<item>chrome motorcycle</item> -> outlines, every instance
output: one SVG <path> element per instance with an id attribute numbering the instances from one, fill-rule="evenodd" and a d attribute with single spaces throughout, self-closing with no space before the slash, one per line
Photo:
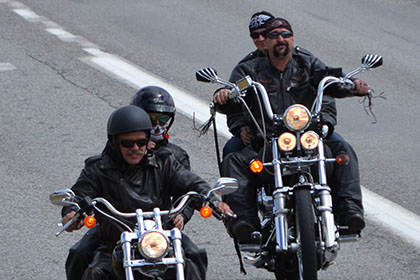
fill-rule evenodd
<path id="1" fill-rule="evenodd" d="M 234 98 L 236 102 L 242 102 L 247 107 L 244 98 L 247 94 L 256 94 L 262 108 L 261 116 L 267 116 L 273 125 L 275 133 L 268 135 L 264 129 L 260 127 L 250 111 L 248 111 L 258 130 L 265 138 L 262 160 L 255 159 L 250 164 L 251 172 L 261 173 L 264 169 L 271 178 L 271 184 L 258 187 L 258 207 L 261 220 L 261 232 L 254 232 L 253 237 L 257 244 L 238 244 L 240 253 L 245 253 L 242 260 L 248 264 L 274 272 L 276 279 L 317 279 L 318 270 L 327 268 L 334 260 L 340 247 L 340 242 L 355 241 L 361 236 L 357 234 L 349 235 L 340 235 L 340 230 L 346 228 L 338 226 L 335 222 L 332 205 L 331 189 L 328 185 L 326 166 L 329 162 L 345 163 L 347 159 L 345 154 L 335 158 L 327 158 L 323 141 L 326 132 L 320 118 L 321 108 L 324 90 L 332 85 L 347 89 L 354 89 L 354 84 L 351 79 L 357 74 L 382 65 L 382 57 L 377 55 L 367 55 L 362 58 L 362 66 L 343 77 L 331 75 L 323 76 L 318 86 L 316 98 L 311 109 L 299 104 L 291 105 L 282 115 L 274 114 L 266 91 L 263 85 L 253 80 L 248 76 L 234 83 L 220 79 L 213 68 L 205 68 L 196 72 L 197 81 L 220 84 L 231 89 L 230 98 Z M 214 104 L 211 107 L 214 118 Z"/>
<path id="2" fill-rule="evenodd" d="M 152 212 L 145 212 L 139 209 L 131 213 L 123 213 L 114 208 L 112 204 L 105 199 L 100 197 L 92 199 L 86 197 L 78 203 L 75 202 L 75 193 L 69 189 L 56 191 L 50 195 L 50 202 L 55 205 L 64 206 L 74 206 L 79 209 L 73 218 L 63 226 L 56 234 L 57 237 L 74 223 L 78 223 L 83 219 L 85 227 L 93 227 L 96 221 L 95 212 L 122 229 L 120 241 L 116 248 L 123 251 L 121 263 L 113 258 L 113 268 L 121 266 L 124 271 L 116 271 L 117 275 L 125 274 L 125 279 L 129 280 L 140 279 L 164 279 L 168 269 L 174 268 L 177 280 L 185 280 L 184 270 L 185 260 L 182 247 L 181 232 L 177 227 L 169 230 L 164 229 L 162 221 L 165 217 L 170 219 L 181 213 L 192 200 L 200 202 L 202 206 L 200 213 L 202 217 L 207 218 L 213 215 L 218 219 L 223 219 L 225 214 L 221 213 L 216 207 L 214 197 L 234 192 L 238 188 L 237 180 L 232 178 L 220 178 L 206 195 L 191 191 L 181 197 L 173 204 L 177 207 L 163 211 L 155 207 Z M 136 218 L 136 223 L 134 227 L 127 221 Z"/>

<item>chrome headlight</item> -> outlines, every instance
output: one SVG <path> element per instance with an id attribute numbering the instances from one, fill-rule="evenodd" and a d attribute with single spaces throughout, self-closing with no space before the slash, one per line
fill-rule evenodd
<path id="1" fill-rule="evenodd" d="M 300 141 L 302 147 L 308 150 L 311 150 L 317 148 L 319 143 L 319 138 L 318 134 L 313 131 L 307 131 L 301 136 Z"/>
<path id="2" fill-rule="evenodd" d="M 165 235 L 160 232 L 156 231 L 152 231 L 143 235 L 142 239 L 141 240 L 138 245 L 140 253 L 146 258 L 149 259 L 157 259 L 161 258 L 167 254 L 168 250 L 168 241 Z"/>
<path id="3" fill-rule="evenodd" d="M 278 145 L 281 150 L 285 151 L 289 151 L 293 150 L 296 146 L 296 142 L 297 142 L 296 136 L 289 132 L 284 132 L 286 133 L 281 134 L 279 138 L 278 139 Z"/>
<path id="4" fill-rule="evenodd" d="M 309 126 L 311 119 L 310 111 L 304 106 L 302 105 L 293 105 L 286 109 L 286 110 L 283 117 L 284 122 L 287 128 L 293 131 L 301 131 L 305 129 Z"/>

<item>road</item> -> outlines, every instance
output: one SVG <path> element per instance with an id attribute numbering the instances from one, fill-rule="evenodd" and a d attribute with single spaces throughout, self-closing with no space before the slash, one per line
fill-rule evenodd
<path id="1" fill-rule="evenodd" d="M 18 1 L 0 0 L 0 193 L 2 209 L 0 213 L 1 232 L 0 279 L 64 279 L 64 263 L 68 248 L 82 236 L 83 232 L 54 237 L 60 209 L 49 204 L 47 195 L 55 190 L 70 187 L 79 175 L 84 159 L 101 151 L 106 139 L 106 119 L 115 108 L 127 103 L 136 89 L 136 83 L 106 71 L 95 62 L 92 50 L 99 50 L 159 78 L 207 104 L 215 86 L 195 82 L 194 71 L 207 66 L 214 66 L 222 77 L 228 77 L 233 66 L 253 48 L 247 29 L 250 14 L 265 9 L 290 20 L 294 30 L 296 44 L 309 49 L 330 66 L 342 66 L 345 73 L 357 67 L 364 53 L 378 53 L 384 56 L 384 67 L 362 75 L 378 93 L 383 91 L 387 99 L 374 99 L 373 111 L 378 122 L 374 124 L 357 99 L 338 100 L 339 124 L 337 129 L 358 151 L 363 185 L 367 189 L 399 205 L 417 217 L 420 213 L 418 189 L 420 152 L 415 141 L 420 138 L 419 119 L 418 77 L 420 61 L 419 1 L 326 1 L 264 1 L 264 5 L 253 1 L 153 1 L 78 0 L 68 1 Z M 319 274 L 321 279 L 420 279 L 419 246 L 383 225 L 376 216 L 367 213 L 368 225 L 359 242 L 342 246 L 335 264 Z M 221 224 L 214 219 L 206 220 L 195 217 L 186 230 L 193 239 L 210 253 L 208 279 L 273 279 L 272 274 L 248 267 L 246 277 L 240 274 L 234 249 Z M 199 136 L 192 128 L 191 112 L 177 115 L 170 139 L 190 152 L 193 170 L 213 183 L 218 177 L 212 135 Z"/>

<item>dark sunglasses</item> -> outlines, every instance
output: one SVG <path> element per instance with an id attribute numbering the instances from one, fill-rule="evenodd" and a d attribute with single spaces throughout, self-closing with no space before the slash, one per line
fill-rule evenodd
<path id="1" fill-rule="evenodd" d="M 273 32 L 266 34 L 266 37 L 270 39 L 276 39 L 280 36 L 281 36 L 286 39 L 287 38 L 289 38 L 293 36 L 293 32 L 289 31 L 284 31 L 280 32 L 274 31 L 276 32 Z"/>
<path id="2" fill-rule="evenodd" d="M 156 123 L 158 122 L 164 124 L 168 122 L 170 118 L 168 115 L 163 115 L 159 116 L 150 116 L 150 119 L 152 123 Z"/>
<path id="3" fill-rule="evenodd" d="M 253 32 L 255 33 L 251 33 L 250 36 L 252 39 L 257 39 L 261 36 L 263 36 L 265 39 L 264 32 L 258 32 L 260 33 L 256 32 Z"/>
<path id="4" fill-rule="evenodd" d="M 147 145 L 148 141 L 148 139 L 144 138 L 140 139 L 134 140 L 122 140 L 119 142 L 121 146 L 127 148 L 131 148 L 136 144 L 139 148 L 144 146 Z"/>

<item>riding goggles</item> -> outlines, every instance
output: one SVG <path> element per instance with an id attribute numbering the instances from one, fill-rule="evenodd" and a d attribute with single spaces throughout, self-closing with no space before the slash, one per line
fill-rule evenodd
<path id="1" fill-rule="evenodd" d="M 161 124 L 165 124 L 169 121 L 170 117 L 167 115 L 163 115 L 159 116 L 150 116 L 150 121 L 151 119 L 152 124 L 156 124 L 158 122 Z"/>

